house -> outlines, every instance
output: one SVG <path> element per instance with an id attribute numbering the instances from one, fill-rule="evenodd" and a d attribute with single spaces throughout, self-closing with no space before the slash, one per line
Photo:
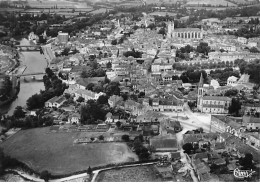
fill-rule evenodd
<path id="1" fill-rule="evenodd" d="M 222 152 L 226 151 L 226 146 L 225 142 L 218 142 L 214 144 L 213 149 L 215 152 L 220 153 L 224 153 Z"/>
<path id="2" fill-rule="evenodd" d="M 108 100 L 108 104 L 109 102 L 110 107 L 115 107 L 117 103 L 118 102 L 123 100 L 124 99 L 120 96 L 115 95 L 111 96 Z"/>
<path id="3" fill-rule="evenodd" d="M 255 117 L 251 116 L 244 116 L 243 118 L 243 122 L 245 126 L 246 124 L 246 128 L 249 130 L 256 130 L 260 129 L 260 118 Z"/>
<path id="4" fill-rule="evenodd" d="M 241 137 L 241 136 L 245 129 L 243 126 L 243 125 L 240 120 L 233 119 L 227 116 L 221 115 L 212 115 L 211 118 L 211 131 L 220 133 L 227 132 L 231 134 L 236 136 Z"/>
<path id="5" fill-rule="evenodd" d="M 113 114 L 109 112 L 108 114 L 107 112 L 106 118 L 106 122 L 111 123 L 115 123 L 119 121 L 120 119 L 119 115 L 111 115 Z"/>
<path id="6" fill-rule="evenodd" d="M 98 124 L 95 131 L 102 132 L 106 132 L 109 128 L 110 127 L 106 124 L 105 123 L 101 124 Z"/>
<path id="7" fill-rule="evenodd" d="M 74 100 L 76 100 L 80 97 L 84 98 L 85 101 L 92 100 L 96 100 L 101 96 L 106 94 L 102 92 L 98 93 L 95 93 L 91 91 L 83 89 L 77 89 L 75 92 L 75 96 Z"/>
<path id="8" fill-rule="evenodd" d="M 170 166 L 165 166 L 167 167 L 161 166 L 163 167 L 156 166 L 156 169 L 162 178 L 166 180 L 171 180 L 173 178 L 172 169 Z"/>
<path id="9" fill-rule="evenodd" d="M 195 159 L 197 160 L 192 160 L 192 165 L 194 169 L 198 176 L 198 178 L 200 181 L 204 181 L 206 180 L 205 175 L 205 174 L 209 174 L 210 173 L 210 169 L 208 165 L 200 160 L 201 159 Z"/>
<path id="10" fill-rule="evenodd" d="M 184 103 L 182 101 L 176 100 L 178 99 L 171 97 L 173 98 L 165 98 L 153 99 L 152 104 L 153 110 L 156 111 L 162 112 L 167 111 L 171 111 L 169 112 L 175 111 L 179 111 L 179 112 L 183 111 L 183 109 Z"/>
<path id="11" fill-rule="evenodd" d="M 243 105 L 242 103 L 241 109 L 244 113 L 244 115 L 250 113 L 248 114 L 253 114 L 258 112 L 259 114 L 260 110 L 260 103 L 244 103 Z"/>
<path id="12" fill-rule="evenodd" d="M 79 113 L 76 113 L 72 114 L 70 117 L 69 115 L 68 122 L 71 124 L 75 124 L 79 125 L 80 123 L 80 119 L 81 117 Z"/>
<path id="13" fill-rule="evenodd" d="M 246 44 L 247 43 L 247 39 L 243 37 L 238 37 L 238 42 L 243 43 L 241 44 Z"/>
<path id="14" fill-rule="evenodd" d="M 189 143 L 193 144 L 197 144 L 199 141 L 200 140 L 196 137 L 192 135 L 188 134 L 184 134 L 183 137 L 183 144 Z"/>
<path id="15" fill-rule="evenodd" d="M 227 80 L 227 85 L 231 85 L 229 86 L 236 84 L 238 80 L 238 78 L 234 76 L 230 76 Z"/>
<path id="16" fill-rule="evenodd" d="M 172 152 L 171 154 L 171 158 L 173 161 L 180 160 L 181 159 L 181 155 L 180 152 Z"/>
<path id="17" fill-rule="evenodd" d="M 178 146 L 176 138 L 176 136 L 174 137 L 169 137 L 155 136 L 157 137 L 150 138 L 150 146 L 154 147 L 156 152 L 176 152 L 178 150 Z"/>
<path id="18" fill-rule="evenodd" d="M 213 163 L 217 165 L 217 166 L 221 166 L 226 165 L 226 162 L 224 158 L 218 158 L 220 159 L 213 160 Z"/>
<path id="19" fill-rule="evenodd" d="M 259 149 L 260 149 L 260 138 L 259 133 L 247 133 L 246 136 L 245 135 L 247 141 L 246 142 L 247 144 L 255 147 Z"/>
<path id="20" fill-rule="evenodd" d="M 54 107 L 59 108 L 66 100 L 66 98 L 62 96 L 58 97 L 56 96 L 52 98 L 45 102 L 45 107 Z"/>
<path id="21" fill-rule="evenodd" d="M 201 153 L 197 153 L 192 156 L 192 160 L 194 161 L 198 159 L 202 160 L 200 161 L 208 162 L 208 153 L 207 152 L 203 152 Z"/>

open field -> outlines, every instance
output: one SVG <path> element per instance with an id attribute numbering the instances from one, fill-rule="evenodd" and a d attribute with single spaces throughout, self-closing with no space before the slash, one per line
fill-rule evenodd
<path id="1" fill-rule="evenodd" d="M 187 2 L 185 6 L 194 5 L 201 5 L 206 4 L 204 5 L 219 6 L 219 5 L 231 7 L 232 6 L 237 6 L 236 4 L 229 2 L 225 0 L 189 0 L 191 1 Z"/>
<path id="2" fill-rule="evenodd" d="M 156 175 L 156 171 L 152 164 L 148 166 L 141 166 L 124 168 L 120 168 L 111 170 L 103 171 L 99 173 L 97 178 L 96 181 L 101 182 L 162 182 L 162 179 L 158 177 L 157 179 Z"/>
<path id="3" fill-rule="evenodd" d="M 20 131 L 9 139 L 0 145 L 6 154 L 16 158 L 25 163 L 33 169 L 40 172 L 44 170 L 49 170 L 53 175 L 66 174 L 86 169 L 90 166 L 93 167 L 113 163 L 117 163 L 137 160 L 137 156 L 129 150 L 126 144 L 122 143 L 100 143 L 81 145 L 77 144 L 73 145 L 73 140 L 84 134 L 83 132 L 53 133 L 49 133 L 49 127 L 45 128 L 39 128 Z"/>

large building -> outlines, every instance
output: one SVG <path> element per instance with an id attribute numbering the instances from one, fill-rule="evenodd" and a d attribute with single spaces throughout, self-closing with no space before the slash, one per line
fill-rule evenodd
<path id="1" fill-rule="evenodd" d="M 228 109 L 231 103 L 231 99 L 227 97 L 221 96 L 204 96 L 205 88 L 204 90 L 203 83 L 203 77 L 201 73 L 200 81 L 198 87 L 198 95 L 197 106 L 198 110 L 205 113 L 216 114 L 226 114 L 228 113 Z"/>
<path id="2" fill-rule="evenodd" d="M 175 22 L 168 22 L 167 28 L 168 27 L 167 37 L 170 38 L 174 38 L 191 39 L 202 39 L 203 37 L 203 31 L 201 29 L 197 28 L 176 28 L 175 30 L 174 23 Z"/>
<path id="3" fill-rule="evenodd" d="M 63 43 L 67 43 L 69 39 L 69 37 L 68 33 L 59 32 L 57 37 L 58 37 L 59 42 Z"/>

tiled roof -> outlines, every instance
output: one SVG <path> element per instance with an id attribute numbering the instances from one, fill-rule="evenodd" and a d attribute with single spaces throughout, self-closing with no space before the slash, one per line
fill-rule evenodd
<path id="1" fill-rule="evenodd" d="M 174 32 L 187 32 L 194 31 L 198 32 L 202 31 L 198 28 L 178 28 L 174 29 Z"/>
<path id="2" fill-rule="evenodd" d="M 176 149 L 177 147 L 177 140 L 175 139 L 167 138 L 169 139 L 165 138 L 167 139 L 161 138 L 154 138 L 150 139 L 150 145 L 154 146 L 157 149 L 170 149 L 168 148 Z"/>
<path id="3" fill-rule="evenodd" d="M 231 101 L 231 98 L 230 98 L 223 96 L 205 96 L 204 95 L 203 100 L 209 100 L 224 101 Z"/>

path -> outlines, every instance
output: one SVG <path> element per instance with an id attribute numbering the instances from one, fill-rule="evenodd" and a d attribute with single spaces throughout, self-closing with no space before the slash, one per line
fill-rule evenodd
<path id="1" fill-rule="evenodd" d="M 150 162 L 148 163 L 136 164 L 128 165 L 124 165 L 113 167 L 105 168 L 93 171 L 93 177 L 91 181 L 92 182 L 94 182 L 96 179 L 100 171 L 108 170 L 116 168 L 125 167 L 133 167 L 137 166 L 150 165 L 156 163 L 154 162 Z M 27 174 L 24 172 L 17 169 L 6 169 L 6 172 L 15 172 L 19 174 L 22 177 L 31 181 L 38 182 L 44 182 L 44 180 L 31 175 Z M 57 179 L 49 180 L 49 182 L 63 182 L 75 179 L 81 178 L 88 177 L 88 175 L 87 173 L 83 173 L 81 174 L 73 175 L 68 177 Z"/>

